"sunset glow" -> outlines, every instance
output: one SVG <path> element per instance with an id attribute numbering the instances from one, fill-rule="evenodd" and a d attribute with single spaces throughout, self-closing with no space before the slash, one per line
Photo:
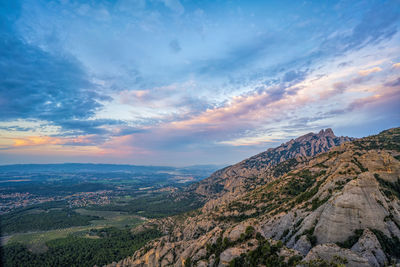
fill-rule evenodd
<path id="1" fill-rule="evenodd" d="M 306 133 L 330 127 L 338 135 L 365 136 L 400 125 L 400 3 L 395 1 L 230 1 L 225 3 L 217 1 L 59 1 L 4 1 L 0 6 L 0 163 L 90 162 L 171 165 L 210 164 L 229 164 Z"/>

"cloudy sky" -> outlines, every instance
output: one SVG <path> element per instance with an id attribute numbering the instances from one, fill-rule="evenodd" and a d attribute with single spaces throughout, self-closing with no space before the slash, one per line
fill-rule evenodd
<path id="1" fill-rule="evenodd" d="M 400 1 L 222 1 L 150 0 L 86 1 L 0 0 L 0 164 L 20 163 L 92 162 L 164 165 L 219 164 L 233 163 L 305 133 L 331 127 L 337 135 L 361 137 L 400 125 Z"/>

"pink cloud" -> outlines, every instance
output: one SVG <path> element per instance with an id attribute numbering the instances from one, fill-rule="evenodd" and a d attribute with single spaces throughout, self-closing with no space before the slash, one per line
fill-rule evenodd
<path id="1" fill-rule="evenodd" d="M 384 107 L 389 103 L 394 101 L 397 100 L 400 102 L 400 90 L 399 86 L 392 87 L 388 87 L 384 86 L 379 89 L 381 90 L 376 91 L 374 95 L 366 97 L 360 98 L 354 101 L 348 106 L 348 110 L 350 111 L 363 108 L 368 106 L 369 108 L 374 107 L 376 108 L 377 106 Z"/>
<path id="2" fill-rule="evenodd" d="M 149 96 L 150 91 L 148 90 L 143 90 L 129 91 L 125 90 L 120 93 L 120 99 L 121 103 L 126 104 L 130 104 L 134 103 L 138 101 L 146 101 L 146 100 Z"/>
<path id="3" fill-rule="evenodd" d="M 67 145 L 72 146 L 76 145 L 80 146 L 85 145 L 90 145 L 94 146 L 96 142 L 97 135 L 83 135 L 85 136 L 69 137 L 63 137 L 41 136 L 34 136 L 22 137 L 10 138 L 13 142 L 13 147 L 39 146 L 54 145 Z"/>
<path id="4" fill-rule="evenodd" d="M 131 135 L 120 136 L 116 136 L 111 138 L 103 144 L 98 147 L 102 150 L 97 154 L 111 156 L 119 158 L 124 157 L 134 157 L 138 155 L 147 155 L 151 154 L 151 151 L 137 146 L 136 144 L 140 143 L 140 139 L 139 137 L 144 134 L 129 134 Z"/>
<path id="5" fill-rule="evenodd" d="M 16 147 L 34 146 L 47 145 L 53 145 L 62 144 L 66 142 L 66 141 L 61 138 L 52 137 L 48 136 L 29 136 L 27 137 L 15 138 L 11 138 L 13 142 L 13 146 Z"/>
<path id="6" fill-rule="evenodd" d="M 272 106 L 274 102 L 278 102 L 282 100 L 276 100 L 269 94 L 265 92 L 259 93 L 255 92 L 254 94 L 237 96 L 232 98 L 230 103 L 224 106 L 206 110 L 198 115 L 192 117 L 186 120 L 180 121 L 172 122 L 170 126 L 176 129 L 182 129 L 194 127 L 204 127 L 208 129 L 217 128 L 222 128 L 228 125 L 247 124 L 260 119 L 261 114 L 266 115 L 268 109 Z"/>
<path id="7" fill-rule="evenodd" d="M 378 67 L 373 67 L 373 68 L 362 70 L 361 70 L 357 73 L 361 76 L 367 76 L 373 73 L 379 72 L 382 71 L 382 68 Z"/>

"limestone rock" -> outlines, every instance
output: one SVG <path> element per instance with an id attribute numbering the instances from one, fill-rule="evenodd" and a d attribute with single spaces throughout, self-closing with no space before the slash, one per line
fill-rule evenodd
<path id="1" fill-rule="evenodd" d="M 386 262 L 387 264 L 387 259 L 377 238 L 376 237 L 370 230 L 366 229 L 363 234 L 358 241 L 351 249 L 352 251 L 356 252 L 363 257 L 367 259 L 371 266 L 384 266 Z"/>
<path id="2" fill-rule="evenodd" d="M 310 243 L 305 235 L 304 235 L 300 237 L 293 248 L 298 251 L 303 255 L 307 255 L 307 254 L 310 250 L 312 247 L 311 243 Z"/>
<path id="3" fill-rule="evenodd" d="M 220 256 L 220 262 L 219 267 L 225 266 L 229 266 L 229 262 L 233 260 L 234 258 L 239 257 L 242 253 L 246 252 L 246 249 L 242 249 L 234 247 L 233 248 L 229 248 L 222 252 Z"/>
<path id="4" fill-rule="evenodd" d="M 334 242 L 343 242 L 357 229 L 364 229 L 366 228 L 377 229 L 389 234 L 382 219 L 389 214 L 384 207 L 377 202 L 384 198 L 381 193 L 377 182 L 371 173 L 362 173 L 355 179 L 347 183 L 344 187 L 341 193 L 325 206 L 320 217 L 319 223 L 315 230 L 315 234 L 318 238 L 319 242 L 323 243 Z"/>
<path id="5" fill-rule="evenodd" d="M 371 266 L 368 261 L 368 260 L 360 256 L 354 252 L 348 249 L 344 249 L 334 244 L 321 244 L 323 245 L 318 245 L 311 250 L 304 259 L 305 262 L 321 259 L 328 262 L 336 262 L 340 263 L 345 258 L 346 266 L 351 267 L 367 267 Z"/>

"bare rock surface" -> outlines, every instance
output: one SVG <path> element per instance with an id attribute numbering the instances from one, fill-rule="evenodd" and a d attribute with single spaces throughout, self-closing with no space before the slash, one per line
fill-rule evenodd
<path id="1" fill-rule="evenodd" d="M 304 235 L 300 237 L 300 238 L 294 246 L 293 249 L 297 250 L 298 251 L 303 255 L 307 255 L 307 253 L 311 250 L 312 246 L 310 242 L 305 235 Z"/>
<path id="2" fill-rule="evenodd" d="M 354 252 L 348 249 L 344 249 L 334 244 L 321 244 L 313 248 L 307 255 L 304 260 L 306 262 L 317 260 L 321 259 L 327 262 L 343 263 L 349 267 L 370 267 L 368 260 L 360 256 Z"/>
<path id="3" fill-rule="evenodd" d="M 351 250 L 357 253 L 368 260 L 369 264 L 373 266 L 383 266 L 387 261 L 388 263 L 387 258 L 378 240 L 374 234 L 368 229 L 366 229 L 356 244 L 355 243 L 351 249 Z"/>

